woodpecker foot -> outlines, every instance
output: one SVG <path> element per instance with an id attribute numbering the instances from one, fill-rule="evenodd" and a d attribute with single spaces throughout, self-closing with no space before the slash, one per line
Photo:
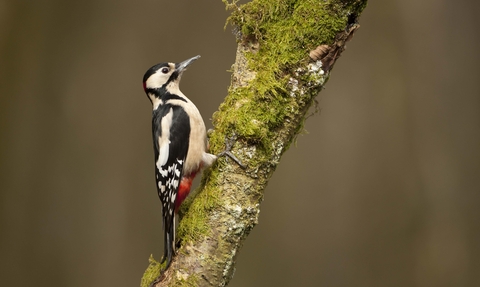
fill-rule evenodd
<path id="1" fill-rule="evenodd" d="M 232 148 L 236 140 L 237 139 L 235 135 L 230 138 L 226 138 L 225 140 L 225 144 L 226 146 L 225 150 L 218 154 L 217 157 L 227 156 L 237 163 L 242 169 L 246 169 L 248 167 L 242 163 L 231 151 Z"/>

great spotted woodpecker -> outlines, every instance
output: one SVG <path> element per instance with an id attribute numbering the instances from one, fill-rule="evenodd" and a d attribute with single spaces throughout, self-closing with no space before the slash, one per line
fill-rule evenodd
<path id="1" fill-rule="evenodd" d="M 207 152 L 207 136 L 204 122 L 197 107 L 179 90 L 179 85 L 182 74 L 193 61 L 197 60 L 201 56 L 196 56 L 180 63 L 160 63 L 150 68 L 143 77 L 143 88 L 153 106 L 152 132 L 153 136 L 155 161 L 155 174 L 158 194 L 162 203 L 163 213 L 164 243 L 164 255 L 160 263 L 166 262 L 165 270 L 170 266 L 175 250 L 175 217 L 179 207 L 189 193 L 194 178 L 201 169 L 211 165 L 218 157 Z"/>

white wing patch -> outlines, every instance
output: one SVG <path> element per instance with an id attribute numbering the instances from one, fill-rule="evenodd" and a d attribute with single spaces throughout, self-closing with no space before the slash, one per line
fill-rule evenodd
<path id="1" fill-rule="evenodd" d="M 161 122 L 161 134 L 158 139 L 159 149 L 159 155 L 156 164 L 157 168 L 162 176 L 166 178 L 168 171 L 162 168 L 166 163 L 168 159 L 169 155 L 170 133 L 170 129 L 172 124 L 173 110 L 171 107 L 169 111 L 162 119 Z"/>

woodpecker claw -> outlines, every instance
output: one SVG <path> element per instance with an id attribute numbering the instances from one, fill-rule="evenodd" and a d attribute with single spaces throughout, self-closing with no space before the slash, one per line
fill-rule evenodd
<path id="1" fill-rule="evenodd" d="M 246 169 L 248 167 L 242 163 L 231 151 L 232 148 L 236 140 L 237 139 L 235 135 L 233 137 L 225 139 L 225 146 L 226 144 L 225 150 L 218 154 L 217 157 L 227 156 L 237 163 L 242 169 Z"/>

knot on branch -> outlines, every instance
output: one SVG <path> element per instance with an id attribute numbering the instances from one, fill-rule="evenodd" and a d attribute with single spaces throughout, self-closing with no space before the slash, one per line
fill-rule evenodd
<path id="1" fill-rule="evenodd" d="M 321 61 L 323 67 L 326 72 L 329 72 L 333 66 L 336 60 L 340 57 L 341 53 L 345 50 L 347 42 L 353 38 L 354 32 L 361 26 L 355 23 L 349 25 L 345 30 L 337 34 L 335 38 L 334 43 L 330 45 L 320 45 L 309 53 L 310 58 L 315 61 Z"/>

